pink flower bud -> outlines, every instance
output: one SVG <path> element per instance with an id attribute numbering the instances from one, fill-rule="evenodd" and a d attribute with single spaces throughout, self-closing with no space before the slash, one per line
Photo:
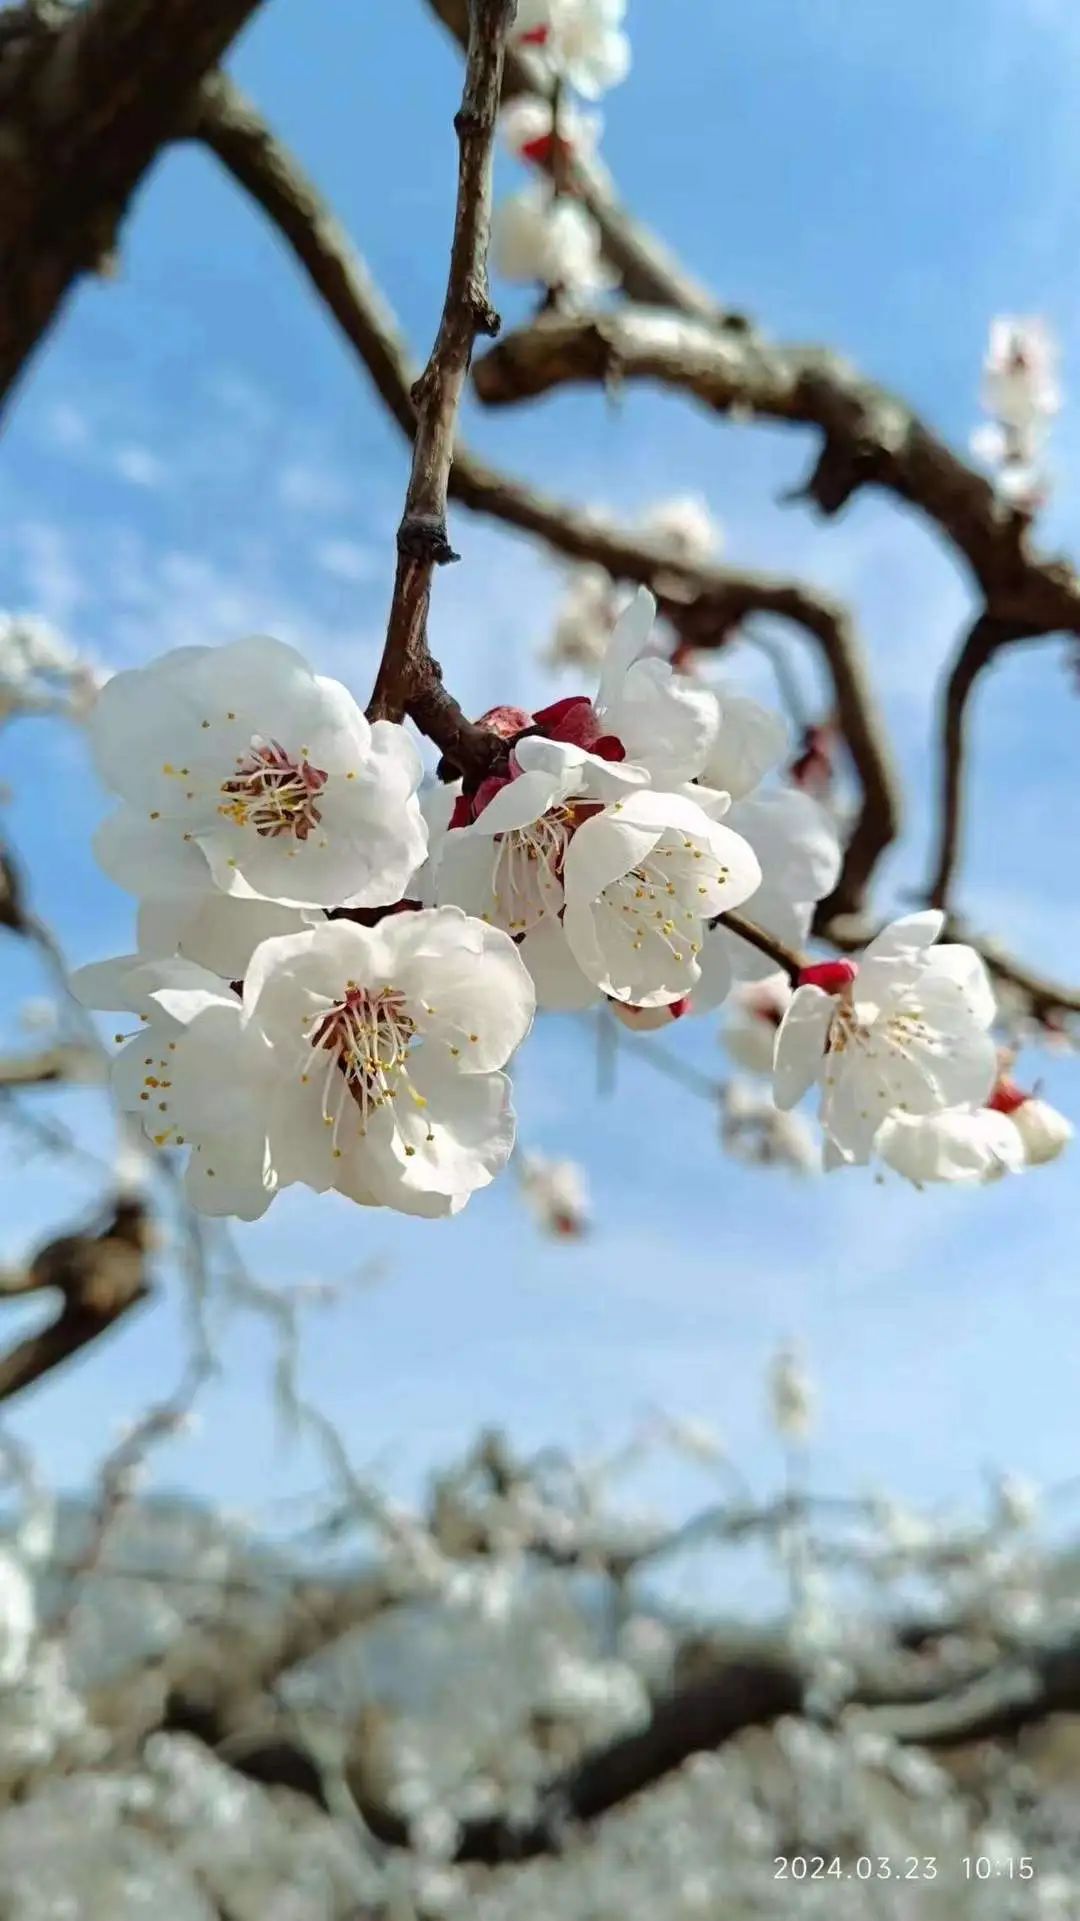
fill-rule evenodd
<path id="1" fill-rule="evenodd" d="M 857 964 L 849 960 L 835 960 L 811 965 L 800 970 L 798 985 L 814 985 L 829 994 L 839 995 L 856 979 L 858 971 Z"/>
<path id="2" fill-rule="evenodd" d="M 520 707 L 509 705 L 497 705 L 480 716 L 476 725 L 483 726 L 505 739 L 511 739 L 533 725 L 533 716 Z"/>

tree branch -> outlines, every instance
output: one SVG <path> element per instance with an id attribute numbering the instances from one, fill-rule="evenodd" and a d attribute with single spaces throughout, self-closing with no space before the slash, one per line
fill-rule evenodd
<path id="1" fill-rule="evenodd" d="M 412 467 L 397 538 L 398 560 L 385 646 L 369 709 L 370 718 L 399 720 L 418 707 L 420 725 L 446 697 L 427 645 L 427 621 L 434 568 L 456 559 L 447 536 L 446 512 L 458 408 L 477 335 L 497 333 L 500 322 L 489 300 L 486 261 L 490 224 L 494 133 L 500 93 L 505 41 L 514 13 L 514 0 L 470 0 L 470 24 L 464 93 L 455 122 L 460 148 L 458 191 L 447 293 L 438 332 L 428 365 L 411 393 L 416 409 Z"/>
<path id="2" fill-rule="evenodd" d="M 876 860 L 898 831 L 901 801 L 892 758 L 856 636 L 842 608 L 810 587 L 778 578 L 719 568 L 694 568 L 673 556 L 663 542 L 623 532 L 591 514 L 555 501 L 494 471 L 458 442 L 448 492 L 466 506 L 541 539 L 571 560 L 602 565 L 617 578 L 654 588 L 664 611 L 696 647 L 715 647 L 728 637 L 734 624 L 752 613 L 767 613 L 799 625 L 819 646 L 836 690 L 837 711 L 863 792 L 861 812 L 833 901 L 836 912 L 855 913 Z M 192 130 L 268 215 L 363 363 L 388 411 L 408 437 L 415 432 L 415 409 L 410 392 L 415 373 L 397 323 L 343 229 L 296 160 L 231 82 L 217 74 L 204 84 Z M 447 756 L 476 780 L 490 767 L 490 736 L 468 724 L 444 695 L 444 706 L 424 714 L 421 723 Z"/>
<path id="3" fill-rule="evenodd" d="M 144 1207 L 133 1198 L 117 1201 L 109 1221 L 99 1233 L 65 1236 L 44 1245 L 19 1276 L 5 1277 L 4 1296 L 22 1295 L 50 1288 L 58 1289 L 64 1302 L 56 1319 L 0 1356 L 0 1403 L 10 1399 L 105 1333 L 151 1292 L 145 1274 L 145 1259 L 150 1240 L 150 1226 Z"/>
<path id="4" fill-rule="evenodd" d="M 967 708 L 977 681 L 1001 647 L 1021 637 L 1021 632 L 984 612 L 975 620 L 949 674 L 942 702 L 940 764 L 941 784 L 937 862 L 927 895 L 931 904 L 941 908 L 947 907 L 960 851 L 967 744 Z"/>
<path id="5" fill-rule="evenodd" d="M 854 951 L 877 929 L 865 907 L 867 889 L 878 860 L 900 829 L 900 790 L 882 716 L 874 698 L 863 653 L 844 608 L 808 585 L 771 576 L 689 566 L 658 541 L 613 527 L 593 514 L 570 507 L 498 473 L 459 443 L 455 448 L 448 493 L 466 506 L 534 536 L 572 560 L 602 565 L 617 578 L 651 587 L 684 638 L 700 649 L 721 646 L 740 620 L 759 612 L 795 623 L 818 645 L 834 687 L 838 720 L 862 788 L 862 801 L 836 890 L 819 908 L 814 931 L 845 951 Z M 308 279 L 357 353 L 391 415 L 410 438 L 415 430 L 414 370 L 397 323 L 340 224 L 297 161 L 230 81 L 217 74 L 204 83 L 188 132 L 208 147 L 278 229 Z M 435 682 L 428 712 L 418 722 L 453 763 L 475 783 L 492 766 L 492 736 L 466 719 Z M 994 972 L 1028 995 L 1037 1013 L 1080 1010 L 1080 993 L 1035 974 L 980 937 L 975 941 Z"/>
<path id="6" fill-rule="evenodd" d="M 988 480 L 970 468 L 897 397 L 863 378 L 841 357 L 815 347 L 773 345 L 754 335 L 739 336 L 684 318 L 626 307 L 603 315 L 545 313 L 531 325 L 506 337 L 475 366 L 474 383 L 479 397 L 491 407 L 513 404 L 568 384 L 603 383 L 612 379 L 649 379 L 679 389 L 719 414 L 746 412 L 821 430 L 825 446 L 802 493 L 826 515 L 837 513 L 864 484 L 885 488 L 930 519 L 966 560 L 995 618 L 1028 634 L 1056 631 L 1080 632 L 1080 579 L 1069 564 L 1043 558 L 1029 550 L 1030 519 L 1000 497 Z"/>
<path id="7" fill-rule="evenodd" d="M 746 325 L 742 315 L 726 312 L 707 289 L 689 275 L 666 246 L 641 223 L 632 218 L 619 201 L 610 175 L 601 161 L 578 154 L 565 163 L 569 177 L 566 183 L 598 223 L 605 257 L 620 273 L 624 290 L 631 298 L 656 305 L 667 306 L 710 322 L 735 328 Z M 526 92 L 552 100 L 555 86 L 549 71 L 526 49 L 507 51 L 502 92 L 504 101 Z M 463 46 L 467 40 L 468 0 L 427 0 L 432 10 Z"/>
<path id="8" fill-rule="evenodd" d="M 0 401 L 6 395 L 80 274 L 100 270 L 112 254 L 130 198 L 162 145 L 180 131 L 196 86 L 256 10 L 261 0 L 89 0 L 80 9 L 14 9 L 1 17 L 9 31 L 0 37 L 0 113 L 5 135 L 0 158 Z"/>

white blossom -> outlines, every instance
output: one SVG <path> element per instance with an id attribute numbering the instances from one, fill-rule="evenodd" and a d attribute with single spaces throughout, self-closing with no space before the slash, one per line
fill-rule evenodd
<path id="1" fill-rule="evenodd" d="M 736 802 L 724 816 L 726 825 L 744 837 L 753 848 L 762 870 L 762 881 L 755 894 L 752 917 L 754 924 L 794 950 L 801 950 L 809 934 L 815 906 L 831 892 L 840 871 L 841 849 L 834 824 L 819 802 L 795 788 L 775 788 Z M 724 1000 L 733 979 L 768 979 L 776 964 L 756 947 L 722 926 L 709 932 L 701 960 L 702 979 L 694 1001 L 700 1012 Z"/>
<path id="2" fill-rule="evenodd" d="M 1010 1529 L 1030 1529 L 1038 1519 L 1040 1508 L 1040 1490 L 1035 1483 L 1022 1474 L 1006 1472 L 999 1476 L 995 1490 L 995 1500 L 999 1524 Z"/>
<path id="3" fill-rule="evenodd" d="M 499 119 L 499 129 L 506 147 L 514 156 L 546 165 L 552 158 L 556 135 L 554 102 L 550 99 L 536 94 L 519 94 L 503 107 Z M 601 116 L 594 112 L 582 112 L 564 99 L 559 103 L 557 134 L 559 146 L 566 155 L 590 155 L 595 151 L 602 126 Z"/>
<path id="4" fill-rule="evenodd" d="M 1072 1140 L 1075 1130 L 1068 1118 L 1039 1096 L 1030 1095 L 1010 1111 L 1008 1117 L 1020 1138 L 1025 1162 L 1030 1166 L 1044 1165 L 1059 1157 Z"/>
<path id="5" fill-rule="evenodd" d="M 768 1094 L 751 1084 L 736 1080 L 725 1085 L 721 1102 L 721 1140 L 726 1150 L 736 1159 L 749 1165 L 785 1167 L 798 1174 L 821 1172 L 821 1147 L 801 1114 L 779 1111 Z"/>
<path id="6" fill-rule="evenodd" d="M 503 1067 L 528 1030 L 534 1009 L 533 986 L 510 938 L 451 907 L 392 915 L 370 930 L 341 919 L 299 934 L 262 942 L 244 982 L 244 1026 L 260 1039 L 272 1064 L 272 1109 L 267 1118 L 272 1158 L 282 1183 L 299 1180 L 320 1191 L 334 1187 L 358 1201 L 419 1213 L 453 1213 L 504 1166 L 514 1143 L 514 1117 Z"/>
<path id="7" fill-rule="evenodd" d="M 590 296 L 614 286 L 616 277 L 603 260 L 600 231 L 593 217 L 581 203 L 566 196 L 553 197 L 550 186 L 537 180 L 495 205 L 491 228 L 491 259 L 494 270 L 510 281 L 538 284 L 574 295 Z"/>
<path id="8" fill-rule="evenodd" d="M 983 964 L 971 948 L 960 945 L 934 946 L 943 925 L 943 915 L 931 910 L 892 923 L 869 947 L 860 966 L 835 962 L 807 971 L 812 977 L 797 988 L 777 1036 L 773 1093 L 779 1107 L 792 1108 L 816 1081 L 822 1088 L 820 1116 L 827 1139 L 826 1165 L 869 1161 L 879 1128 L 894 1113 L 918 1116 L 985 1102 L 996 1075 L 996 1050 L 989 1032 L 996 1008 Z"/>
<path id="9" fill-rule="evenodd" d="M 777 971 L 764 980 L 735 986 L 730 996 L 720 1032 L 721 1042 L 736 1064 L 752 1073 L 772 1076 L 777 1032 L 792 996 L 792 990 L 786 975 Z"/>
<path id="10" fill-rule="evenodd" d="M 515 25 L 516 38 L 539 51 L 547 65 L 586 98 L 594 99 L 626 78 L 631 64 L 631 45 L 621 26 L 626 14 L 626 0 L 519 0 Z"/>
<path id="11" fill-rule="evenodd" d="M 584 821 L 572 837 L 564 862 L 565 910 L 563 924 L 569 948 L 583 973 L 612 998 L 647 1007 L 676 1001 L 692 991 L 701 974 L 699 962 L 707 921 L 749 899 L 760 881 L 760 869 L 750 844 L 685 797 L 644 788 Z"/>
<path id="12" fill-rule="evenodd" d="M 743 800 L 788 753 L 790 743 L 787 725 L 780 716 L 749 697 L 720 687 L 715 693 L 719 704 L 718 722 L 702 771 L 702 779 L 709 785 L 728 793 L 734 801 Z"/>
<path id="13" fill-rule="evenodd" d="M 640 518 L 641 529 L 649 535 L 661 539 L 683 561 L 703 565 L 715 560 L 722 546 L 722 534 L 704 499 L 696 494 L 684 494 L 657 501 Z"/>
<path id="14" fill-rule="evenodd" d="M 580 1165 L 569 1159 L 551 1159 L 535 1151 L 521 1156 L 519 1177 L 523 1195 L 541 1229 L 555 1238 L 579 1239 L 588 1229 L 591 1220 L 586 1178 Z"/>
<path id="15" fill-rule="evenodd" d="M 768 1401 L 773 1425 L 781 1436 L 789 1440 L 805 1440 L 814 1425 L 817 1396 L 814 1384 L 798 1351 L 792 1347 L 784 1347 L 775 1356 L 768 1374 Z"/>
<path id="16" fill-rule="evenodd" d="M 205 893 L 210 882 L 226 894 L 294 905 L 381 905 L 398 900 L 425 854 L 426 838 L 416 793 L 421 773 L 420 757 L 401 727 L 381 720 L 370 725 L 344 686 L 313 673 L 299 653 L 276 640 L 256 638 L 218 647 L 176 648 L 147 667 L 118 673 L 107 683 L 90 718 L 89 729 L 99 773 L 125 804 L 100 827 L 94 843 L 100 862 L 114 880 L 139 895 L 158 898 Z"/>
<path id="17" fill-rule="evenodd" d="M 281 1187 L 300 1181 L 321 1192 L 334 1187 L 359 1203 L 433 1215 L 455 1212 L 505 1164 L 514 1143 L 508 1081 L 499 1071 L 528 1029 L 534 1005 L 533 985 L 509 938 L 452 908 L 391 916 L 371 930 L 342 919 L 262 941 L 249 961 L 240 998 L 225 981 L 187 960 L 126 958 L 84 970 L 74 983 L 85 1002 L 127 1004 L 142 1022 L 112 1063 L 113 1086 L 121 1109 L 139 1118 L 154 1146 L 190 1148 L 185 1179 L 189 1198 L 201 1212 L 257 1218 Z"/>
<path id="18" fill-rule="evenodd" d="M 998 316 L 992 322 L 983 372 L 983 402 L 989 415 L 1021 434 L 1053 417 L 1061 408 L 1057 345 L 1045 322 L 1037 317 Z"/>
<path id="19" fill-rule="evenodd" d="M 645 589 L 639 589 L 616 622 L 605 654 L 593 707 L 600 730 L 619 739 L 630 761 L 645 767 L 656 785 L 680 786 L 702 775 L 714 749 L 720 718 L 715 695 L 674 671 L 667 661 L 648 654 L 656 611 L 656 599 Z"/>
<path id="20" fill-rule="evenodd" d="M 984 1183 L 1020 1169 L 1024 1163 L 1023 1149 L 1016 1129 L 1009 1118 L 984 1106 L 976 1108 L 949 1108 L 933 1114 L 891 1114 L 880 1128 L 876 1148 L 883 1162 L 917 1186 L 936 1183 Z"/>
<path id="21" fill-rule="evenodd" d="M 618 600 L 614 583 L 605 569 L 597 566 L 582 566 L 573 570 L 557 610 L 555 630 L 550 645 L 542 659 L 552 668 L 598 668 L 603 660 L 616 619 Z"/>
<path id="22" fill-rule="evenodd" d="M 0 722 L 17 713 L 65 711 L 79 719 L 88 711 L 106 675 L 92 663 L 78 654 L 65 637 L 47 621 L 33 614 L 1 612 L 0 617 Z"/>
<path id="23" fill-rule="evenodd" d="M 271 1155 L 268 1128 L 273 1087 L 273 1064 L 264 1041 L 243 1022 L 241 1001 L 226 981 L 194 963 L 175 956 L 150 959 L 131 954 L 79 970 L 72 978 L 73 990 L 86 1006 L 134 1012 L 141 1021 L 133 1035 L 116 1034 L 122 1045 L 111 1066 L 113 1093 L 119 1109 L 139 1123 L 149 1143 L 158 1148 L 188 1148 L 185 1184 L 188 1199 L 200 1212 L 255 1220 L 267 1210 L 280 1185 Z"/>
<path id="24" fill-rule="evenodd" d="M 995 470 L 998 487 L 1004 495 L 1029 511 L 1039 504 L 1045 492 L 1045 478 L 1039 467 L 1051 421 L 1061 407 L 1057 345 L 1042 319 L 1001 316 L 992 321 L 988 348 L 983 368 L 982 401 L 991 418 L 972 434 L 972 452 Z"/>

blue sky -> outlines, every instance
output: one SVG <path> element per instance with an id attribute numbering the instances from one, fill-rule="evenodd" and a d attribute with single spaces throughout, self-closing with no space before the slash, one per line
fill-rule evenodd
<path id="1" fill-rule="evenodd" d="M 625 1053 L 614 1099 L 598 1100 L 590 1038 L 574 1025 L 545 1022 L 517 1071 L 523 1139 L 588 1164 L 598 1227 L 583 1246 L 553 1248 L 536 1240 L 508 1181 L 439 1228 L 289 1195 L 242 1241 L 253 1267 L 273 1282 L 342 1279 L 341 1302 L 309 1319 L 304 1372 L 357 1454 L 404 1487 L 486 1421 L 504 1421 L 522 1441 L 616 1442 L 649 1404 L 712 1418 L 763 1488 L 781 1471 L 762 1413 L 762 1369 L 780 1338 L 801 1337 L 824 1394 L 813 1472 L 824 1486 L 879 1484 L 926 1501 L 977 1498 L 984 1463 L 996 1460 L 1051 1479 L 1076 1471 L 1075 1371 L 1080 1338 L 1074 1159 L 986 1194 L 919 1194 L 858 1175 L 805 1184 L 739 1169 L 719 1155 L 710 1112 Z M 718 292 L 784 338 L 826 339 L 908 396 L 961 445 L 975 422 L 979 359 L 993 312 L 1043 311 L 1063 340 L 1066 388 L 1080 363 L 1080 201 L 1076 194 L 1080 27 L 1065 0 L 911 0 L 902 9 L 829 0 L 630 0 L 635 70 L 608 102 L 605 151 L 628 199 Z M 0 604 L 47 613 L 101 659 L 120 666 L 173 644 L 275 630 L 367 696 L 387 606 L 406 454 L 362 376 L 258 215 L 200 153 L 177 152 L 156 171 L 127 230 L 119 280 L 84 287 L 22 387 L 0 450 Z M 613 410 L 594 394 L 560 394 L 520 414 L 468 418 L 475 445 L 555 491 L 633 514 L 671 491 L 701 491 L 724 524 L 731 561 L 805 575 L 843 593 L 860 620 L 909 789 L 909 829 L 883 880 L 882 906 L 904 901 L 925 872 L 933 692 L 970 602 L 957 568 L 914 517 L 868 498 L 825 527 L 777 498 L 804 470 L 810 442 L 780 429 L 719 428 L 672 397 L 633 391 Z M 453 198 L 456 55 L 416 0 L 325 0 L 315 30 L 306 0 L 270 0 L 231 65 L 331 196 L 422 352 L 441 303 Z M 1080 917 L 1071 816 L 1077 709 L 1061 643 L 1005 660 L 976 703 L 971 845 L 960 892 L 974 919 L 1050 970 L 1080 970 Z M 537 669 L 560 571 L 531 545 L 460 513 L 453 534 L 465 560 L 437 580 L 433 640 L 467 707 L 562 690 Z M 10 828 L 73 961 L 127 947 L 131 904 L 93 871 L 88 835 L 102 808 L 77 737 L 45 723 L 4 734 Z M 200 1433 L 157 1457 L 161 1479 L 265 1516 L 317 1479 L 316 1463 L 275 1435 L 266 1330 L 235 1317 Z M 84 1481 L 120 1421 L 170 1385 L 182 1362 L 182 1303 L 163 1256 L 164 1302 L 10 1417 L 64 1485 Z M 9 1155 L 0 1168 L 3 1259 L 90 1201 L 95 1176 Z M 1058 425 L 1047 542 L 1076 549 L 1080 415 L 1071 405 Z M 1080 1076 L 1070 1062 L 1040 1055 L 1026 1064 L 1079 1117 Z M 676 1045 L 706 1069 L 723 1065 L 712 1024 L 682 1025 Z M 687 1472 L 652 1474 L 649 1495 L 681 1505 L 695 1496 Z M 3 953 L 10 1006 L 34 989 L 30 960 Z M 93 1139 L 101 1111 L 87 1096 L 64 1110 Z M 389 1269 L 375 1287 L 355 1278 L 374 1255 Z M 524 310 L 518 291 L 498 290 L 508 318 Z M 809 690 L 814 667 L 789 639 Z"/>

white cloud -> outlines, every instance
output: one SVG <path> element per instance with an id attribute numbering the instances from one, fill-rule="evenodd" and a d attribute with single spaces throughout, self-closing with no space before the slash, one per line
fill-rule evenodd
<path id="1" fill-rule="evenodd" d="M 130 442 L 117 448 L 111 457 L 111 464 L 117 476 L 135 486 L 148 489 L 157 489 L 164 485 L 167 473 L 166 465 L 147 448 Z"/>
<path id="2" fill-rule="evenodd" d="M 317 514 L 340 513 L 349 506 L 351 497 L 349 490 L 342 478 L 327 466 L 304 460 L 295 460 L 283 466 L 277 478 L 277 494 L 282 505 L 296 511 Z"/>
<path id="3" fill-rule="evenodd" d="M 312 549 L 312 557 L 316 565 L 331 577 L 350 583 L 360 583 L 377 578 L 388 558 L 356 542 L 340 538 L 321 541 Z"/>

